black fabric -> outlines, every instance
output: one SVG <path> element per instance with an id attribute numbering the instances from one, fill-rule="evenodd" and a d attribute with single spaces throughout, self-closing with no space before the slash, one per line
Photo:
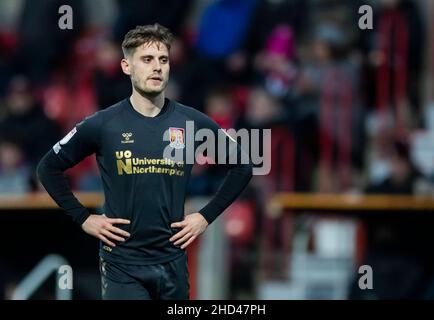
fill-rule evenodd
<path id="1" fill-rule="evenodd" d="M 61 135 L 60 130 L 54 121 L 48 118 L 40 105 L 35 104 L 30 107 L 28 111 L 22 114 L 17 114 L 9 113 L 5 118 L 0 121 L 0 136 L 7 139 L 11 138 L 19 143 L 22 147 L 25 153 L 25 157 L 30 163 L 33 169 L 35 168 L 37 164 L 49 148 L 58 140 Z"/>
<path id="2" fill-rule="evenodd" d="M 51 150 L 43 157 L 38 166 L 37 171 L 39 179 L 44 186 L 46 190 L 55 201 L 73 220 L 73 221 L 79 225 L 83 224 L 90 214 L 87 208 L 84 207 L 73 194 L 67 177 L 64 173 L 71 165 L 62 160 L 55 154 L 53 150 Z"/>
<path id="3" fill-rule="evenodd" d="M 148 264 L 163 263 L 171 260 L 185 250 L 168 241 L 178 230 L 170 228 L 171 223 L 184 220 L 184 205 L 187 186 L 193 164 L 188 164 L 186 160 L 190 149 L 194 152 L 202 142 L 188 143 L 187 135 L 196 133 L 203 128 L 211 129 L 217 142 L 220 136 L 227 142 L 226 147 L 227 160 L 236 149 L 239 161 L 242 152 L 240 146 L 226 135 L 212 119 L 194 109 L 166 99 L 164 107 L 156 117 L 146 117 L 135 110 L 127 98 L 119 103 L 97 113 L 81 122 L 44 157 L 38 168 L 38 174 L 42 183 L 52 197 L 78 223 L 83 223 L 88 212 L 73 196 L 62 171 L 80 162 L 88 155 L 95 154 L 103 183 L 105 202 L 103 211 L 106 216 L 112 218 L 123 218 L 131 221 L 130 225 L 116 225 L 131 234 L 130 238 L 112 248 L 101 244 L 100 255 L 107 261 L 132 264 Z M 229 171 L 222 185 L 210 202 L 199 211 L 210 224 L 233 202 L 246 186 L 252 175 L 252 163 L 246 164 L 227 164 Z M 170 127 L 173 133 L 184 132 L 184 148 L 176 149 L 167 140 L 163 142 L 163 137 Z M 174 162 L 167 162 L 167 158 L 163 158 L 163 151 L 167 148 L 173 152 L 179 151 L 182 156 Z M 187 121 L 192 121 L 194 130 L 188 130 Z M 220 156 L 216 150 L 216 159 Z"/>
<path id="4" fill-rule="evenodd" d="M 185 300 L 189 300 L 189 278 L 187 258 L 187 254 L 183 254 L 172 261 L 161 264 L 147 265 L 134 265 L 113 263 L 100 258 L 101 286 L 102 300 L 109 300 Z"/>

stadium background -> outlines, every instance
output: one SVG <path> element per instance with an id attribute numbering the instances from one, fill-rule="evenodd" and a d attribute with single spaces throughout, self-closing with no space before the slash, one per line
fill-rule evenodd
<path id="1" fill-rule="evenodd" d="M 434 299 L 434 266 L 431 251 L 434 240 L 432 210 L 434 206 L 434 154 L 433 53 L 432 49 L 434 2 L 426 0 L 380 0 L 376 1 L 340 0 L 146 0 L 0 0 L 0 291 L 1 299 L 12 299 L 28 274 L 39 265 L 41 273 L 65 262 L 72 266 L 74 273 L 73 299 L 98 299 L 100 282 L 98 273 L 97 240 L 86 235 L 61 213 L 43 191 L 35 176 L 35 165 L 46 151 L 84 117 L 129 95 L 130 83 L 119 67 L 121 41 L 126 31 L 139 24 L 159 23 L 170 28 L 176 36 L 171 53 L 171 75 L 167 96 L 207 113 L 224 128 L 272 128 L 272 168 L 268 176 L 255 176 L 239 200 L 225 212 L 189 250 L 192 298 L 206 299 L 241 298 L 266 299 Z M 72 185 L 87 206 L 97 209 L 102 202 L 101 185 L 93 157 L 69 171 Z M 200 207 L 217 188 L 223 176 L 219 168 L 202 166 L 194 168 L 189 188 L 187 212 Z M 56 299 L 54 271 L 43 284 L 29 294 L 31 299 Z M 360 30 L 358 8 L 364 4 L 372 4 L 374 15 L 373 30 Z M 73 30 L 62 30 L 58 28 L 59 7 L 66 4 L 73 8 Z M 361 290 L 358 285 L 361 265 L 370 265 L 373 271 L 373 290 Z M 51 254 L 53 259 L 42 260 Z"/>

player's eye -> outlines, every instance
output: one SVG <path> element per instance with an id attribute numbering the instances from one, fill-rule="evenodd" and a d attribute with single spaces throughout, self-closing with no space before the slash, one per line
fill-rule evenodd
<path id="1" fill-rule="evenodd" d="M 152 59 L 150 58 L 152 57 L 144 57 L 142 60 L 146 63 L 150 63 Z"/>
<path id="2" fill-rule="evenodd" d="M 164 64 L 168 63 L 169 59 L 168 61 L 168 58 L 162 58 L 161 57 L 160 62 Z"/>

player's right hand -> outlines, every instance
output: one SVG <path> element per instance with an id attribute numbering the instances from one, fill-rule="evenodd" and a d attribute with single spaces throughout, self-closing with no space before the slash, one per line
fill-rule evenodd
<path id="1" fill-rule="evenodd" d="M 123 242 L 125 241 L 125 237 L 130 237 L 129 233 L 121 229 L 114 226 L 114 224 L 128 224 L 131 222 L 129 220 L 117 218 L 109 218 L 103 215 L 98 215 L 94 214 L 90 215 L 82 225 L 82 228 L 86 233 L 99 239 L 108 245 L 112 247 L 117 246 L 111 240 Z"/>

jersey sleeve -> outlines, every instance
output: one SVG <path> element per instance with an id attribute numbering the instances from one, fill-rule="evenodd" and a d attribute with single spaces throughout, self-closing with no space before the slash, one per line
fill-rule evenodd
<path id="1" fill-rule="evenodd" d="M 217 124 L 213 119 L 199 112 L 195 119 L 198 130 L 203 129 L 209 129 L 214 133 L 215 141 L 214 155 L 213 156 L 214 163 L 219 164 L 223 163 L 228 169 L 225 177 L 222 183 L 216 193 L 211 199 L 199 212 L 202 214 L 209 224 L 213 222 L 217 217 L 223 213 L 225 209 L 231 205 L 246 187 L 252 176 L 253 165 L 248 154 L 242 149 L 239 143 Z M 224 142 L 224 147 L 217 144 Z M 224 154 L 218 153 L 224 150 Z"/>
<path id="2" fill-rule="evenodd" d="M 53 150 L 65 163 L 71 167 L 75 165 L 88 156 L 94 153 L 98 153 L 100 145 L 100 130 L 101 132 L 100 118 L 97 113 L 91 116 L 86 118 L 75 126 L 72 130 L 53 146 Z"/>
<path id="3" fill-rule="evenodd" d="M 37 168 L 37 174 L 41 183 L 52 198 L 77 224 L 82 225 L 90 214 L 89 210 L 83 206 L 73 194 L 67 177 L 64 172 L 78 163 L 87 156 L 99 151 L 99 130 L 98 119 L 95 115 L 85 119 L 76 126 L 62 139 L 53 146 L 40 161 Z"/>

